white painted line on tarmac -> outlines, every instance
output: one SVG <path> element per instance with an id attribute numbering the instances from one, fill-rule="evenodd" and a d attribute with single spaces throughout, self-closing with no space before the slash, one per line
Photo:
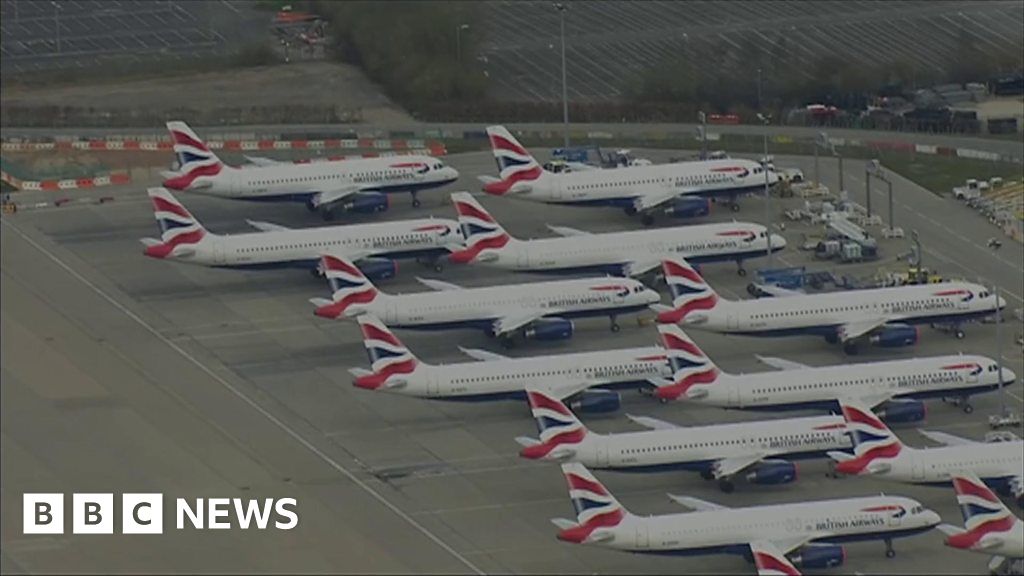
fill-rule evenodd
<path id="1" fill-rule="evenodd" d="M 1 221 L 24 240 L 136 323 L 193 364 L 296 441 L 387 508 L 397 516 L 429 539 L 476 574 L 486 574 L 481 569 L 391 502 L 375 489 L 367 484 L 296 431 L 264 408 L 185 350 L 166 337 L 148 323 L 79 273 L 55 255 L 29 237 L 5 219 Z"/>

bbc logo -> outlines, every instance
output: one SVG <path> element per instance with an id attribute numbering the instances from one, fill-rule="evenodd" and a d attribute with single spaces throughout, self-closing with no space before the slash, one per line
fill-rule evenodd
<path id="1" fill-rule="evenodd" d="M 109 493 L 74 493 L 72 497 L 72 534 L 114 534 L 114 495 Z M 121 534 L 163 534 L 163 495 L 158 493 L 124 493 L 121 499 Z M 63 534 L 65 526 L 64 519 L 64 493 L 25 493 L 23 497 L 23 534 Z"/>

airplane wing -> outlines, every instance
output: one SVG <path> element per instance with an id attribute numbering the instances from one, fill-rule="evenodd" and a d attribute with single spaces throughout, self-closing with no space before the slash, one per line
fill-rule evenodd
<path id="1" fill-rule="evenodd" d="M 789 560 L 785 555 L 773 542 L 766 540 L 756 540 L 749 543 L 754 561 L 759 576 L 799 576 L 801 573 Z"/>
<path id="2" fill-rule="evenodd" d="M 634 207 L 637 212 L 644 212 L 656 207 L 666 202 L 671 200 L 680 194 L 680 191 L 673 190 L 640 196 L 634 199 Z"/>
<path id="3" fill-rule="evenodd" d="M 460 346 L 459 350 L 468 356 L 479 361 L 484 361 L 507 360 L 508 357 L 500 354 L 480 349 L 472 349 L 464 348 Z"/>
<path id="4" fill-rule="evenodd" d="M 919 433 L 925 437 L 937 443 L 949 446 L 966 446 L 979 444 L 978 442 L 943 432 L 937 431 L 928 431 L 918 429 Z"/>
<path id="5" fill-rule="evenodd" d="M 501 317 L 494 321 L 493 328 L 493 332 L 496 336 L 506 334 L 514 331 L 544 316 L 544 312 L 539 310 L 526 310 L 524 311 L 518 311 L 512 314 Z"/>
<path id="6" fill-rule="evenodd" d="M 626 414 L 627 418 L 637 424 L 653 430 L 666 430 L 679 428 L 679 426 L 670 422 L 665 421 L 651 417 L 645 416 L 637 416 Z"/>
<path id="7" fill-rule="evenodd" d="M 807 293 L 797 290 L 793 290 L 780 287 L 780 286 L 768 284 L 755 283 L 755 285 L 760 294 L 766 295 L 772 297 L 780 297 L 803 296 Z"/>
<path id="8" fill-rule="evenodd" d="M 257 221 L 247 219 L 246 223 L 255 229 L 262 232 L 271 232 L 289 230 L 287 227 L 280 225 L 267 222 Z"/>
<path id="9" fill-rule="evenodd" d="M 550 225 L 546 225 L 548 229 L 557 234 L 564 237 L 585 236 L 591 235 L 592 233 L 568 227 Z"/>
<path id="10" fill-rule="evenodd" d="M 476 176 L 480 182 L 484 184 L 489 184 L 498 182 L 502 181 L 500 179 L 495 177 L 483 175 Z"/>
<path id="11" fill-rule="evenodd" d="M 646 260 L 635 260 L 626 263 L 624 267 L 624 275 L 631 277 L 636 277 L 647 273 L 661 265 L 661 260 L 648 259 Z"/>
<path id="12" fill-rule="evenodd" d="M 717 461 L 713 466 L 713 472 L 716 479 L 725 477 L 729 477 L 737 473 L 762 460 L 766 456 L 763 454 L 753 454 L 749 455 L 725 458 Z"/>
<path id="13" fill-rule="evenodd" d="M 253 165 L 258 166 L 269 166 L 283 163 L 269 158 L 261 157 L 244 156 L 245 160 Z"/>
<path id="14" fill-rule="evenodd" d="M 688 496 L 680 496 L 668 494 L 669 499 L 679 504 L 696 511 L 710 511 L 727 509 L 728 507 L 694 497 Z"/>
<path id="15" fill-rule="evenodd" d="M 313 202 L 316 207 L 325 206 L 335 203 L 361 191 L 361 187 L 354 185 L 348 185 L 343 187 L 320 191 L 314 198 Z"/>
<path id="16" fill-rule="evenodd" d="M 760 362 L 768 366 L 781 370 L 797 370 L 810 368 L 807 365 L 800 363 L 780 358 L 755 355 L 755 358 Z"/>
<path id="17" fill-rule="evenodd" d="M 871 319 L 858 321 L 845 324 L 839 327 L 839 333 L 840 339 L 844 342 L 856 339 L 867 334 L 884 325 L 888 321 L 884 318 L 873 318 Z"/>
<path id="18" fill-rule="evenodd" d="M 462 290 L 462 287 L 452 283 L 434 279 L 428 279 L 417 277 L 417 281 L 434 290 L 439 291 L 451 291 Z"/>

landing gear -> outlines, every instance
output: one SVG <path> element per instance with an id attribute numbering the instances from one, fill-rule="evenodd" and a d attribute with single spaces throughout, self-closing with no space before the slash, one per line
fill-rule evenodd
<path id="1" fill-rule="evenodd" d="M 645 214 L 641 216 L 641 223 L 645 226 L 651 226 L 654 222 L 654 218 L 651 214 Z"/>
<path id="2" fill-rule="evenodd" d="M 730 203 L 730 210 L 733 212 L 739 212 L 740 208 L 740 205 L 733 199 Z"/>
<path id="3" fill-rule="evenodd" d="M 738 268 L 737 269 L 737 274 L 741 277 L 745 277 L 747 274 L 747 272 L 743 265 L 743 262 L 738 260 L 737 263 Z"/>
<path id="4" fill-rule="evenodd" d="M 306 209 L 310 212 L 316 212 L 317 208 L 317 206 L 313 203 L 312 199 L 310 199 L 305 202 Z"/>
<path id="5" fill-rule="evenodd" d="M 887 539 L 884 541 L 886 546 L 885 556 L 890 559 L 895 557 L 896 554 L 893 548 L 892 541 L 891 539 Z"/>
<path id="6" fill-rule="evenodd" d="M 724 493 L 731 493 L 735 491 L 735 486 L 733 482 L 727 478 L 719 479 L 719 486 L 720 490 Z"/>
<path id="7" fill-rule="evenodd" d="M 969 414 L 973 413 L 974 409 L 968 398 L 962 398 L 962 405 L 961 409 L 965 414 Z"/>
<path id="8" fill-rule="evenodd" d="M 964 331 L 961 329 L 957 328 L 954 333 L 955 337 L 958 339 L 964 339 L 965 335 Z"/>
<path id="9" fill-rule="evenodd" d="M 411 194 L 412 200 L 412 205 L 414 208 L 418 208 L 422 205 L 419 199 L 416 191 L 413 191 L 409 194 Z"/>
<path id="10" fill-rule="evenodd" d="M 618 324 L 615 316 L 610 316 L 610 330 L 614 333 L 618 333 L 621 329 L 620 325 Z"/>
<path id="11" fill-rule="evenodd" d="M 859 345 L 855 342 L 848 342 L 843 345 L 844 353 L 848 355 L 857 355 L 859 352 Z"/>
<path id="12" fill-rule="evenodd" d="M 714 477 L 712 471 L 709 469 L 705 469 L 700 472 L 700 474 L 701 478 L 707 481 L 711 481 Z"/>

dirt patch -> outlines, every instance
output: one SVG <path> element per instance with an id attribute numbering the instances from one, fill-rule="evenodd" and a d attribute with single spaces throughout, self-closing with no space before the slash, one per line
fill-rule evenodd
<path id="1" fill-rule="evenodd" d="M 413 122 L 411 116 L 392 102 L 357 67 L 331 62 L 296 62 L 272 66 L 140 80 L 100 82 L 96 84 L 31 88 L 5 85 L 1 93 L 4 107 L 49 106 L 70 106 L 101 109 L 127 109 L 158 110 L 179 108 L 196 109 L 211 109 L 228 105 L 237 106 L 241 103 L 255 107 L 286 106 L 300 104 L 314 106 L 332 106 L 341 111 L 358 110 L 364 123 L 384 124 Z"/>

